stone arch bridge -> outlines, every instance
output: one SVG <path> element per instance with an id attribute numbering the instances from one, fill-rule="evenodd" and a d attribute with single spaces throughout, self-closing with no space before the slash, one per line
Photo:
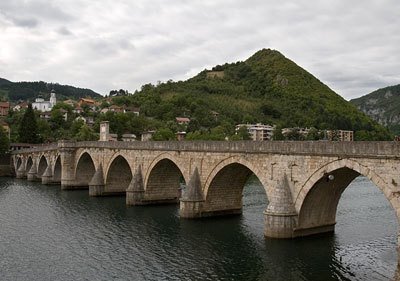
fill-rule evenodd
<path id="1" fill-rule="evenodd" d="M 265 222 L 265 236 L 276 238 L 290 238 L 332 231 L 334 230 L 337 206 L 342 193 L 354 178 L 360 175 L 367 177 L 380 189 L 400 219 L 400 144 L 393 142 L 204 142 L 74 142 L 60 141 L 59 143 L 13 152 L 12 163 L 17 178 L 26 178 L 31 181 L 40 181 L 44 184 L 60 184 L 62 189 L 89 188 L 89 196 L 101 196 L 117 194 L 125 194 L 127 205 L 139 205 L 169 203 L 180 203 L 180 216 L 184 218 L 196 218 L 210 216 L 242 213 L 242 191 L 249 176 L 255 174 L 262 184 L 269 202 L 268 207 L 264 212 Z M 181 195 L 180 186 L 184 181 L 186 185 Z"/>

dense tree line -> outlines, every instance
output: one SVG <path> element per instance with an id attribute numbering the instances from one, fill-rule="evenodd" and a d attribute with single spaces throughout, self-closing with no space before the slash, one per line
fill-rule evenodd
<path id="1" fill-rule="evenodd" d="M 46 98 L 49 98 L 51 90 L 55 90 L 59 99 L 68 99 L 66 98 L 78 99 L 84 97 L 100 97 L 99 94 L 89 89 L 84 89 L 66 85 L 62 85 L 55 83 L 47 83 L 42 81 L 36 82 L 12 82 L 2 79 L 0 86 L 0 96 L 11 101 L 25 100 L 29 101 L 33 101 L 39 94 Z"/>

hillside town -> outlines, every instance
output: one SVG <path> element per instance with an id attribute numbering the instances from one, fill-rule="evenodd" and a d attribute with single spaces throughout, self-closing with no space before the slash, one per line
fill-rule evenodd
<path id="1" fill-rule="evenodd" d="M 53 89 L 48 100 L 39 95 L 31 105 L 37 116 L 42 122 L 50 122 L 56 118 L 62 118 L 65 122 L 72 119 L 72 122 L 79 122 L 87 128 L 91 135 L 88 139 L 93 140 L 97 139 L 101 141 L 144 141 L 155 140 L 154 136 L 158 131 L 155 129 L 145 130 L 138 132 L 113 132 L 106 117 L 115 114 L 127 114 L 132 118 L 139 117 L 153 119 L 142 115 L 139 107 L 121 105 L 115 104 L 112 96 L 99 99 L 94 99 L 89 97 L 76 100 L 71 99 L 61 100 L 57 100 L 57 94 Z M 275 125 L 271 124 L 253 123 L 242 123 L 235 126 L 235 139 L 259 141 L 284 140 L 320 140 L 343 141 L 354 141 L 354 132 L 347 130 L 318 130 L 314 128 L 304 128 L 300 127 L 286 128 L 279 128 Z M 29 105 L 28 101 L 20 101 L 14 104 L 3 100 L 0 104 L 0 116 L 2 126 L 12 141 L 18 142 L 18 140 L 12 138 L 12 132 L 11 127 L 7 121 L 7 117 L 11 114 L 22 113 L 27 110 Z M 188 127 L 190 126 L 191 120 L 190 116 L 176 116 L 174 121 L 176 126 L 173 138 L 169 137 L 168 140 L 174 140 L 182 141 L 186 139 Z M 103 123 L 107 123 L 106 134 L 102 134 L 100 128 Z M 210 114 L 214 119 L 218 119 L 219 113 L 213 110 Z M 44 140 L 44 142 L 53 141 L 57 141 L 56 139 L 50 140 Z M 223 140 L 231 140 L 227 135 Z"/>

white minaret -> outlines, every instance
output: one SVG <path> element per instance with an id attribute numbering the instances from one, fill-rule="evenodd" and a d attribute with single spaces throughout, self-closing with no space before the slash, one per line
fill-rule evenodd
<path id="1" fill-rule="evenodd" d="M 51 108 L 55 106 L 54 105 L 56 104 L 56 95 L 54 90 L 52 90 L 51 93 L 50 100 L 50 104 Z"/>

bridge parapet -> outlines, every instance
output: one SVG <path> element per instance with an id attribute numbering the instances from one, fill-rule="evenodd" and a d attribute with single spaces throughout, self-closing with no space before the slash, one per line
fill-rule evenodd
<path id="1" fill-rule="evenodd" d="M 41 152 L 48 151 L 53 151 L 58 149 L 58 143 L 52 143 L 48 144 L 44 144 L 38 145 L 34 147 L 26 149 L 16 150 L 11 152 L 12 155 L 16 155 L 20 154 L 29 153 Z"/>
<path id="2" fill-rule="evenodd" d="M 321 141 L 228 141 L 177 141 L 113 142 L 87 141 L 86 142 L 60 141 L 60 142 L 33 148 L 11 152 L 15 155 L 19 154 L 55 150 L 62 148 L 104 148 L 115 149 L 138 150 L 186 151 L 204 152 L 219 152 L 224 153 L 228 152 L 235 153 L 246 153 L 250 154 L 259 153 L 291 155 L 322 155 L 342 157 L 400 157 L 400 144 L 396 142 L 343 142 Z"/>

